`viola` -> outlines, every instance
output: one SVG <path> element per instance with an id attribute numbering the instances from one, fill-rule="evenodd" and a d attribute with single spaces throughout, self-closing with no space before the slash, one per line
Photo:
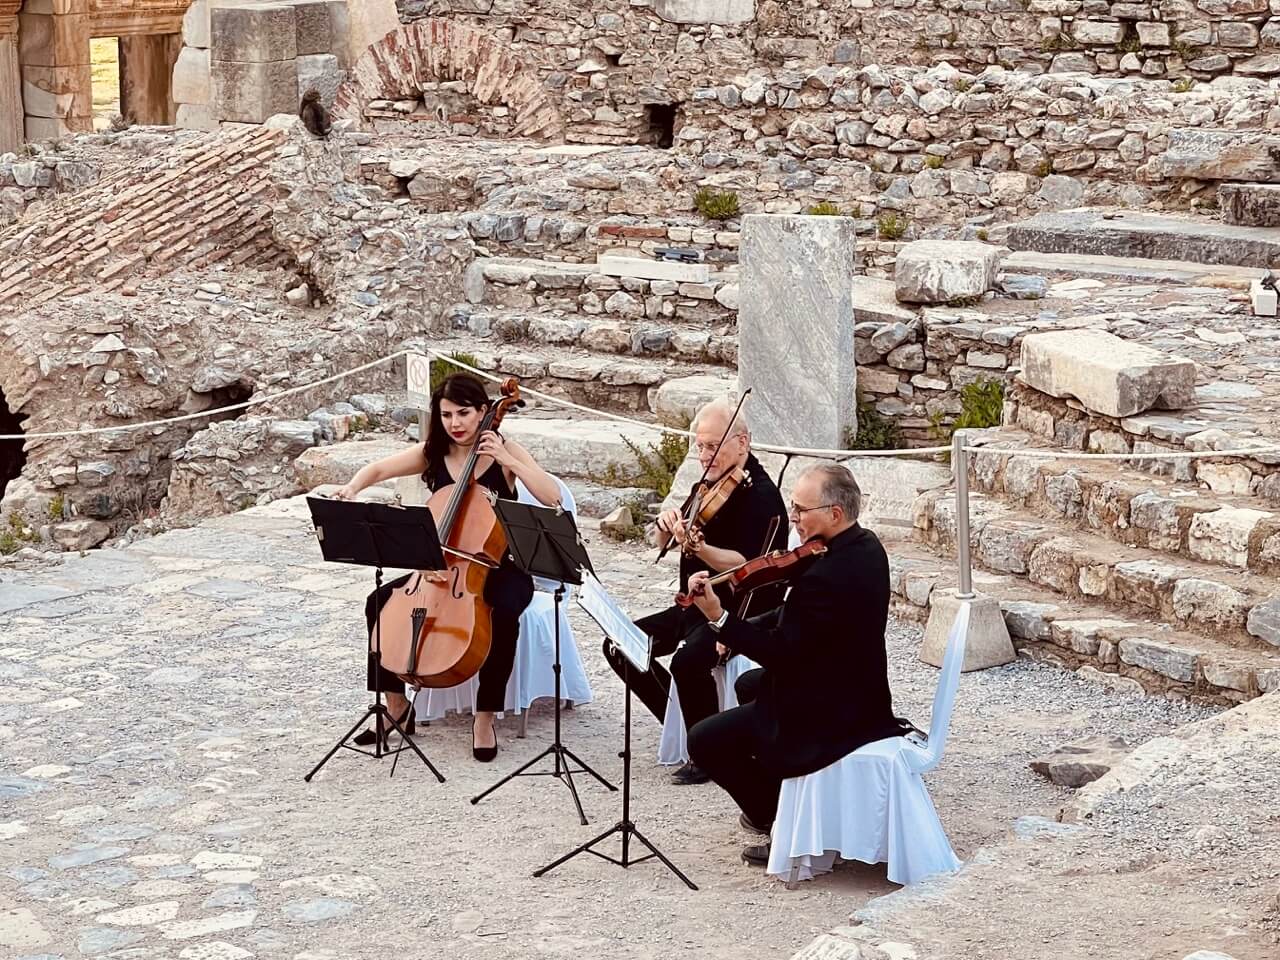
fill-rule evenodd
<path id="1" fill-rule="evenodd" d="M 748 561 L 705 580 L 705 585 L 713 587 L 721 583 L 728 583 L 735 594 L 747 593 L 768 586 L 785 582 L 806 569 L 810 559 L 823 555 L 827 550 L 825 543 L 815 538 L 791 550 L 777 550 Z M 706 589 L 700 589 L 696 594 L 681 592 L 675 598 L 675 603 L 683 608 L 693 604 L 696 597 L 704 594 Z"/>
<path id="2" fill-rule="evenodd" d="M 499 565 L 507 549 L 507 539 L 494 511 L 490 492 L 475 481 L 477 453 L 474 447 L 458 480 L 435 491 L 426 505 L 434 517 L 447 566 L 442 579 L 419 574 L 391 593 L 379 614 L 383 664 L 413 687 L 451 687 L 472 677 L 488 657 L 492 634 L 491 609 L 483 598 L 488 572 Z M 501 397 L 489 406 L 476 435 L 497 429 L 509 409 L 522 405 L 516 380 L 508 378 L 501 387 Z"/>

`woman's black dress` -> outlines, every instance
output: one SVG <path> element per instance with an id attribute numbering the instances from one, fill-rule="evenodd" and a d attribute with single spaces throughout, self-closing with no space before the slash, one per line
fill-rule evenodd
<path id="1" fill-rule="evenodd" d="M 478 673 L 477 710 L 497 712 L 504 710 L 505 692 L 514 661 L 519 630 L 519 618 L 533 597 L 532 578 L 518 568 L 508 552 L 503 558 L 500 565 L 487 574 L 484 597 L 492 611 L 492 640 L 488 656 Z M 404 683 L 397 675 L 376 665 L 370 651 L 367 672 L 367 690 L 404 693 Z M 367 628 L 372 632 L 379 611 L 392 591 L 408 581 L 411 573 L 385 584 L 380 591 L 370 592 L 366 602 Z M 515 493 L 508 484 L 502 467 L 495 462 L 476 480 L 503 499 L 516 500 Z M 424 478 L 429 488 L 434 491 L 454 482 L 445 464 L 441 462 L 427 468 Z"/>

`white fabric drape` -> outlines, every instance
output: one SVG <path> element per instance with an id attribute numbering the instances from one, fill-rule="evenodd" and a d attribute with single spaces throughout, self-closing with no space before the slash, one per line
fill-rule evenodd
<path id="1" fill-rule="evenodd" d="M 921 774 L 935 768 L 942 757 L 958 686 L 969 617 L 969 604 L 963 604 L 951 629 L 936 692 L 927 741 L 915 736 L 888 738 L 868 744 L 816 773 L 783 781 L 772 837 L 767 873 L 789 880 L 804 880 L 831 870 L 836 858 L 871 863 L 887 862 L 889 881 L 908 886 L 934 873 L 955 871 L 960 866 L 940 822 Z"/>
<path id="2" fill-rule="evenodd" d="M 662 765 L 678 765 L 688 762 L 687 745 L 687 733 L 680 707 L 677 689 L 673 679 L 671 684 L 658 751 L 658 762 Z M 715 667 L 712 672 L 715 679 L 721 711 L 739 706 L 734 686 L 739 676 L 759 665 L 744 656 L 739 655 L 730 659 L 726 665 Z"/>

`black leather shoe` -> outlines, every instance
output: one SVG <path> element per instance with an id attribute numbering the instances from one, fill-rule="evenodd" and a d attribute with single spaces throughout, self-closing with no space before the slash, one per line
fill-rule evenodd
<path id="1" fill-rule="evenodd" d="M 687 762 L 672 775 L 673 782 L 678 785 L 690 785 L 703 784 L 709 782 L 711 778 L 706 772 L 691 762 Z"/>
<path id="2" fill-rule="evenodd" d="M 371 746 L 375 743 L 376 735 L 374 729 L 366 729 L 352 739 L 355 744 L 361 746 Z M 415 718 L 411 709 L 408 715 L 407 721 L 403 719 L 399 721 L 402 729 L 406 735 L 413 735 L 415 731 Z M 383 744 L 385 748 L 393 728 L 389 726 L 383 733 Z M 380 720 L 377 725 L 382 727 Z"/>
<path id="3" fill-rule="evenodd" d="M 750 845 L 743 848 L 742 854 L 742 858 L 745 863 L 755 866 L 766 866 L 769 858 L 770 850 L 770 843 L 755 845 Z"/>
<path id="4" fill-rule="evenodd" d="M 739 818 L 739 823 L 745 830 L 764 835 L 770 835 L 772 824 L 765 826 L 760 826 L 756 824 L 743 812 Z"/>
<path id="5" fill-rule="evenodd" d="M 494 736 L 495 742 L 493 747 L 480 747 L 475 745 L 475 719 L 473 716 L 473 756 L 475 760 L 486 763 L 491 762 L 495 759 L 498 751 L 497 742 L 496 723 L 494 727 Z"/>

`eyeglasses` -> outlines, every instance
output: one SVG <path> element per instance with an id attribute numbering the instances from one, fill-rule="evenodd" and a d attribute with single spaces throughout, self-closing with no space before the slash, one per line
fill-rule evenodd
<path id="1" fill-rule="evenodd" d="M 694 448 L 699 454 L 704 453 L 714 453 L 719 444 L 719 440 L 709 443 L 705 443 L 698 441 L 694 441 Z M 732 437 L 725 441 L 726 445 L 731 441 L 737 439 L 737 437 Z M 738 437 L 745 437 L 745 434 L 739 434 Z"/>
<path id="2" fill-rule="evenodd" d="M 838 505 L 832 503 L 828 503 L 809 507 L 797 507 L 793 502 L 790 506 L 788 516 L 793 519 L 798 519 L 803 514 L 811 511 L 833 507 Z"/>

